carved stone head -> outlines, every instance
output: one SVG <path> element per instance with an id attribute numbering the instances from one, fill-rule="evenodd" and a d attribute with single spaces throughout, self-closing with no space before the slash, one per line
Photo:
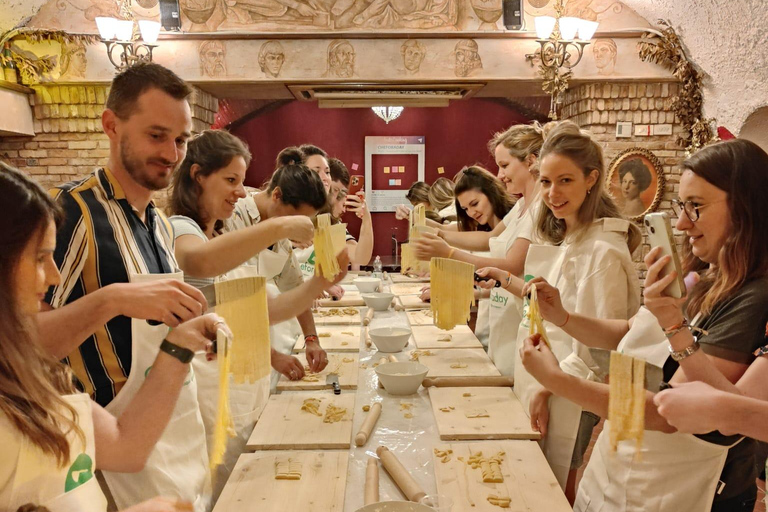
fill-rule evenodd
<path id="1" fill-rule="evenodd" d="M 199 50 L 200 70 L 202 75 L 213 77 L 221 77 L 227 75 L 226 62 L 226 48 L 223 41 L 213 40 L 200 43 Z"/>
<path id="2" fill-rule="evenodd" d="M 454 50 L 455 60 L 455 72 L 456 76 L 464 77 L 468 76 L 478 69 L 482 69 L 482 62 L 479 53 L 478 43 L 472 39 L 460 40 L 456 45 Z"/>
<path id="3" fill-rule="evenodd" d="M 346 40 L 334 40 L 329 44 L 328 51 L 328 76 L 333 76 L 343 78 L 348 78 L 354 76 L 354 70 L 356 53 L 350 42 Z"/>
<path id="4" fill-rule="evenodd" d="M 270 40 L 266 42 L 261 46 L 258 57 L 258 61 L 261 69 L 267 77 L 278 78 L 285 60 L 285 55 L 283 47 L 279 41 Z"/>
<path id="5" fill-rule="evenodd" d="M 409 39 L 402 44 L 401 47 L 400 52 L 403 58 L 403 62 L 405 69 L 409 72 L 414 73 L 418 72 L 421 64 L 426 54 L 426 48 L 420 41 L 413 39 Z"/>
<path id="6" fill-rule="evenodd" d="M 613 75 L 617 57 L 617 44 L 611 39 L 598 39 L 592 44 L 592 49 L 596 66 L 600 75 Z"/>

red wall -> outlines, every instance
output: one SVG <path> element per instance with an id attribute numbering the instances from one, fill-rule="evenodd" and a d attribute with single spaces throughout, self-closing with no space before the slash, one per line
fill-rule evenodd
<path id="1" fill-rule="evenodd" d="M 245 182 L 250 186 L 260 186 L 268 180 L 274 168 L 274 160 L 279 151 L 288 146 L 309 143 L 317 145 L 344 162 L 353 174 L 364 174 L 364 137 L 369 136 L 424 136 L 426 144 L 425 178 L 429 184 L 439 177 L 437 167 L 445 167 L 445 177 L 450 178 L 464 166 L 478 163 L 495 173 L 497 169 L 486 145 L 493 134 L 513 124 L 528 122 L 526 118 L 512 109 L 489 100 L 471 99 L 452 103 L 448 108 L 406 108 L 400 118 L 387 124 L 376 116 L 371 109 L 320 109 L 316 103 L 295 101 L 250 121 L 234 129 L 233 133 L 247 142 L 254 156 Z M 396 220 L 393 213 L 373 213 L 375 242 L 374 255 L 391 256 L 392 227 L 398 227 L 397 235 L 400 240 L 406 238 L 404 223 Z M 349 213 L 344 220 L 349 223 L 350 232 L 356 236 L 359 230 L 359 220 Z M 351 170 L 354 163 L 359 165 L 358 171 Z M 403 189 L 411 185 L 403 182 Z"/>

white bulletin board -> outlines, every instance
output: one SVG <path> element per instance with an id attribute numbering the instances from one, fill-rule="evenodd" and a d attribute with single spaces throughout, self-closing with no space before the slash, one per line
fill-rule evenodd
<path id="1" fill-rule="evenodd" d="M 371 212 L 394 212 L 396 204 L 407 204 L 406 194 L 412 183 L 416 181 L 424 181 L 425 175 L 425 136 L 366 136 L 365 141 L 365 176 L 366 198 Z M 406 170 L 405 166 L 380 166 L 374 161 L 376 155 L 417 155 L 416 174 L 412 170 L 410 165 Z"/>

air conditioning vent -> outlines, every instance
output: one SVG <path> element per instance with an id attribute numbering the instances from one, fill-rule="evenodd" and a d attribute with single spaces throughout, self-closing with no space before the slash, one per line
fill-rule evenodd
<path id="1" fill-rule="evenodd" d="M 303 101 L 318 101 L 321 108 L 360 108 L 380 105 L 385 106 L 390 105 L 419 107 L 442 107 L 447 106 L 451 100 L 457 100 L 469 98 L 479 91 L 486 84 L 480 83 L 466 83 L 400 84 L 313 84 L 287 85 L 289 89 L 296 99 Z"/>

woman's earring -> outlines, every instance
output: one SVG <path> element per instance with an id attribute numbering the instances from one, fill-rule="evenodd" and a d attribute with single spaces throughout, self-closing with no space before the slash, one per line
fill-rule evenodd
<path id="1" fill-rule="evenodd" d="M 591 194 L 591 190 L 593 189 L 589 188 L 587 193 L 588 195 Z"/>

